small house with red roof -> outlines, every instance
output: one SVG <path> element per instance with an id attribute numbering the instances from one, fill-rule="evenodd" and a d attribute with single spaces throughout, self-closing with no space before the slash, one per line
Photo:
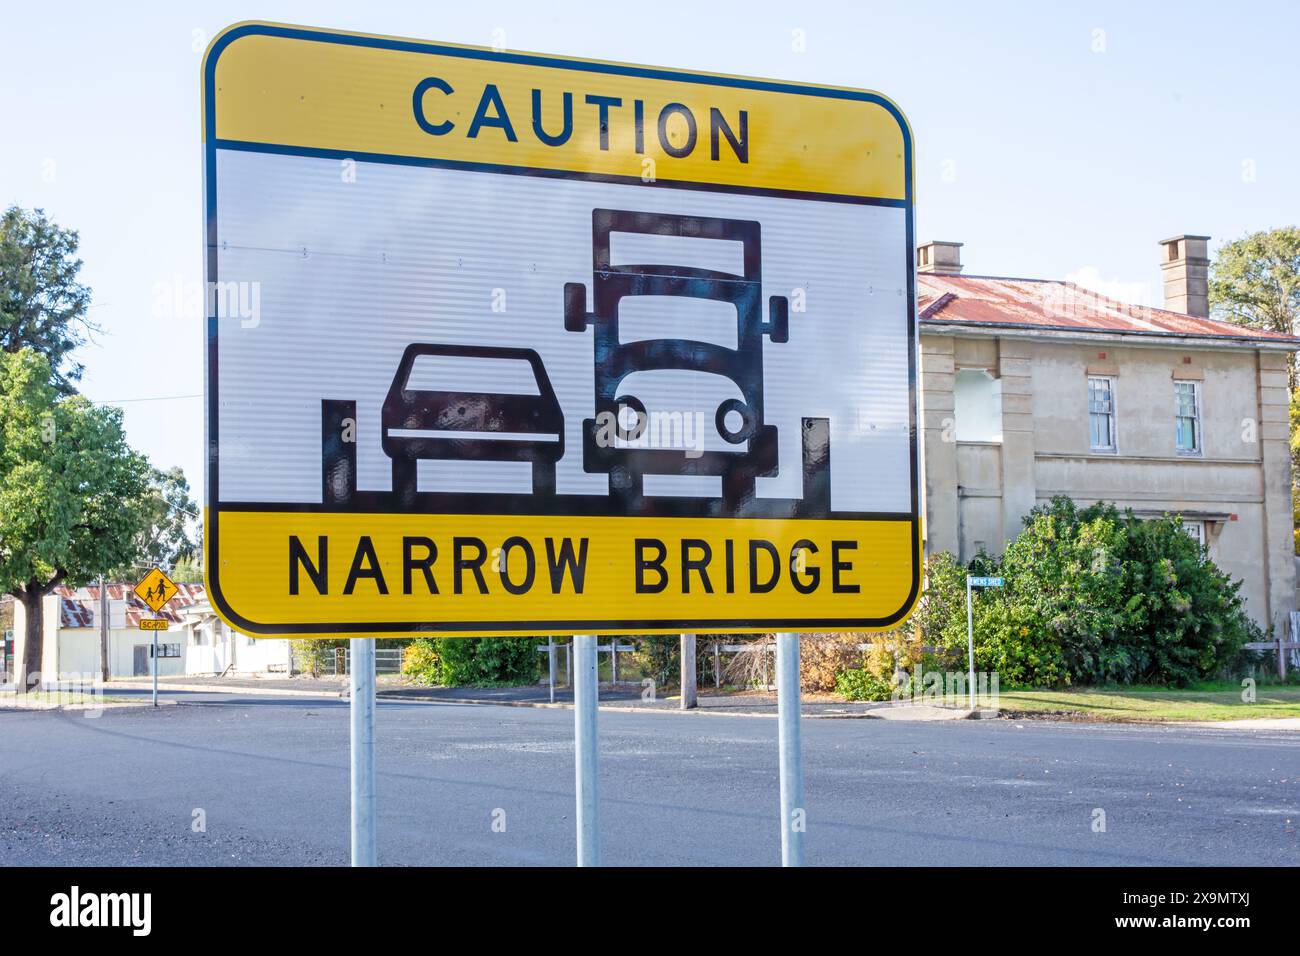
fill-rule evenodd
<path id="1" fill-rule="evenodd" d="M 157 615 L 135 594 L 132 584 L 106 583 L 102 603 L 99 585 L 73 588 L 61 585 L 44 598 L 43 611 L 44 639 L 41 672 L 49 680 L 53 674 L 61 681 L 96 679 L 101 672 L 101 609 L 107 608 L 108 668 L 110 678 L 146 677 L 152 674 L 151 650 L 157 633 L 159 676 L 288 673 L 291 659 L 288 639 L 255 640 L 230 628 L 213 612 L 202 583 L 180 583 L 176 595 Z M 162 618 L 168 622 L 166 630 L 156 632 L 140 630 L 141 619 Z M 15 602 L 14 641 L 22 641 L 24 610 L 20 602 Z"/>

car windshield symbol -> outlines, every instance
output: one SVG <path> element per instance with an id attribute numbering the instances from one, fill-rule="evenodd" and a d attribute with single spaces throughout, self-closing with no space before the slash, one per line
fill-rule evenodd
<path id="1" fill-rule="evenodd" d="M 405 351 L 382 408 L 382 447 L 393 461 L 394 491 L 404 496 L 415 494 L 415 462 L 421 459 L 519 461 L 533 463 L 534 494 L 553 492 L 555 464 L 563 454 L 563 414 L 537 351 L 527 349 L 413 343 Z"/>

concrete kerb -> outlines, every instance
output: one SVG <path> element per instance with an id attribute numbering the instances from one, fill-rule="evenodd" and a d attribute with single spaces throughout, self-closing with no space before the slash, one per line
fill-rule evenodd
<path id="1" fill-rule="evenodd" d="M 333 691 L 326 689 L 310 690 L 286 689 L 238 685 L 227 687 L 215 686 L 211 684 L 187 684 L 167 682 L 159 685 L 160 694 L 166 692 L 200 693 L 209 694 L 241 694 L 257 696 L 306 697 L 321 699 L 347 698 L 346 690 Z M 102 686 L 105 694 L 111 694 L 113 689 L 134 690 L 151 690 L 152 684 L 147 681 L 128 681 L 114 680 Z"/>

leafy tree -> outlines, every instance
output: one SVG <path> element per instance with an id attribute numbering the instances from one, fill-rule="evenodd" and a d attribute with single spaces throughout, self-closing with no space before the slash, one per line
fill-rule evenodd
<path id="1" fill-rule="evenodd" d="M 1300 227 L 1283 227 L 1254 233 L 1228 243 L 1219 250 L 1210 271 L 1210 297 L 1212 309 L 1217 316 L 1239 324 L 1292 335 L 1300 316 Z"/>
<path id="2" fill-rule="evenodd" d="M 197 556 L 188 556 L 178 559 L 175 563 L 167 572 L 168 576 L 176 583 L 188 583 L 203 584 L 203 566 Z"/>
<path id="3" fill-rule="evenodd" d="M 1294 335 L 1300 322 L 1300 228 L 1292 226 L 1254 233 L 1229 243 L 1220 249 L 1211 268 L 1209 289 L 1212 311 L 1217 316 L 1243 325 Z M 1293 359 L 1289 364 L 1289 380 L 1292 391 L 1290 411 L 1290 432 L 1293 476 L 1293 510 L 1300 519 L 1300 491 L 1294 483 L 1294 476 L 1300 473 L 1300 408 L 1297 404 L 1297 369 Z M 1296 552 L 1300 555 L 1300 530 L 1296 529 Z"/>
<path id="4" fill-rule="evenodd" d="M 1289 400 L 1290 450 L 1292 466 L 1293 530 L 1295 552 L 1300 555 L 1300 487 L 1296 483 L 1296 479 L 1300 474 L 1300 390 L 1293 389 Z"/>
<path id="5" fill-rule="evenodd" d="M 132 558 L 137 538 L 146 525 L 149 470 L 146 460 L 128 446 L 124 437 L 120 410 L 94 406 L 81 396 L 61 397 L 46 356 L 28 348 L 14 353 L 0 353 L 0 593 L 11 593 L 26 609 L 24 653 L 16 665 L 23 690 L 41 666 L 43 643 L 42 598 L 59 584 L 80 585 Z"/>
<path id="6" fill-rule="evenodd" d="M 197 581 L 202 581 L 202 568 L 195 564 L 198 553 L 197 543 L 191 538 L 189 529 L 192 521 L 198 517 L 198 506 L 190 496 L 189 485 L 181 468 L 175 466 L 167 470 L 151 469 L 149 491 L 143 503 L 147 523 L 136 536 L 134 553 L 126 566 L 114 570 L 111 576 L 123 580 L 133 579 L 156 565 L 169 570 L 176 569 Z M 197 566 L 197 578 L 191 565 Z M 181 580 L 174 574 L 168 574 L 175 580 Z"/>
<path id="7" fill-rule="evenodd" d="M 1219 250 L 1210 270 L 1209 293 L 1212 315 L 1238 324 L 1285 334 L 1294 334 L 1300 319 L 1300 228 L 1292 226 L 1253 233 L 1228 243 Z M 1291 389 L 1297 389 L 1296 367 L 1294 361 L 1289 363 Z"/>
<path id="8" fill-rule="evenodd" d="M 79 239 L 77 232 L 56 226 L 40 209 L 29 212 L 12 206 L 0 216 L 0 351 L 12 354 L 27 347 L 47 356 L 52 382 L 61 395 L 71 395 L 83 371 L 83 366 L 70 356 L 96 328 L 86 317 L 92 292 L 77 279 L 83 261 L 76 257 Z"/>

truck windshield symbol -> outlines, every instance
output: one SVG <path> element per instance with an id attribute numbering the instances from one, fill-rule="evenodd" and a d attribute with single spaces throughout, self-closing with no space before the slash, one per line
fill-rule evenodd
<path id="1" fill-rule="evenodd" d="M 645 474 L 721 476 L 723 512 L 734 513 L 755 497 L 755 478 L 777 475 L 777 436 L 775 427 L 764 423 L 762 339 L 766 335 L 775 343 L 788 342 L 788 299 L 771 295 L 765 312 L 761 298 L 761 225 L 754 221 L 597 209 L 592 211 L 594 308 L 588 313 L 586 287 L 578 282 L 565 285 L 565 328 L 577 333 L 594 328 L 596 418 L 583 421 L 583 469 L 609 474 L 611 494 L 633 507 L 644 498 L 643 483 Z M 721 439 L 735 448 L 686 457 L 677 449 L 629 448 L 598 440 L 598 422 L 602 414 L 618 416 L 629 406 L 643 418 L 648 411 L 639 396 L 623 393 L 624 381 L 634 373 L 670 369 L 691 370 L 723 376 L 735 384 L 743 397 L 725 399 L 708 417 Z M 620 335 L 621 310 L 646 295 L 718 302 L 732 309 L 736 325 L 735 348 L 690 338 L 648 338 Z M 611 237 L 628 233 L 740 243 L 743 273 L 659 263 L 611 265 Z"/>

